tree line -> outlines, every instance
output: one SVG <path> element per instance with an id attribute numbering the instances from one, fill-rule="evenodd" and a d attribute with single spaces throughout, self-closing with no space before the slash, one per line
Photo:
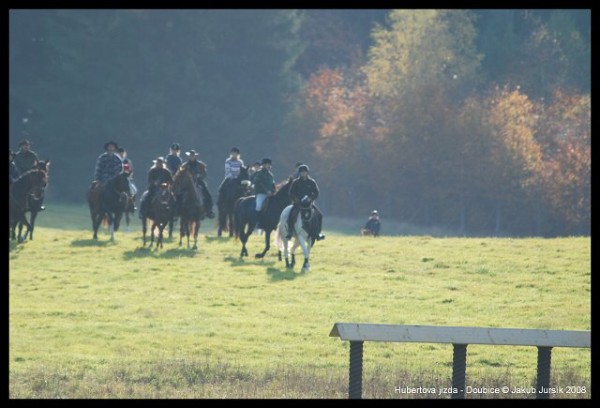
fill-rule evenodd
<path id="1" fill-rule="evenodd" d="M 203 10 L 10 10 L 10 146 L 15 146 L 25 130 L 40 155 L 53 160 L 50 194 L 57 199 L 82 201 L 103 143 L 113 139 L 124 145 L 135 164 L 140 187 L 144 187 L 145 173 L 154 157 L 165 154 L 172 141 L 197 151 L 209 167 L 209 185 L 215 190 L 222 177 L 223 162 L 231 146 L 239 146 L 246 162 L 272 156 L 277 179 L 291 174 L 295 161 L 307 161 L 322 191 L 320 206 L 325 214 L 363 218 L 376 207 L 383 217 L 428 226 L 443 226 L 462 234 L 541 235 L 589 234 L 591 210 L 591 83 L 590 10 Z"/>

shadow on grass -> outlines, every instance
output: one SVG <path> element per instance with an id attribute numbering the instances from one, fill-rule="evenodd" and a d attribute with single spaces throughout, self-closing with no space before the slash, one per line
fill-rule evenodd
<path id="1" fill-rule="evenodd" d="M 287 280 L 293 280 L 301 276 L 305 276 L 305 273 L 297 272 L 292 269 L 283 268 L 285 269 L 276 268 L 272 267 L 267 267 L 267 274 L 271 282 L 277 282 Z"/>
<path id="2" fill-rule="evenodd" d="M 205 240 L 210 243 L 213 242 L 221 243 L 225 243 L 230 242 L 235 239 L 234 237 L 224 236 L 219 237 L 217 236 L 205 236 Z"/>
<path id="3" fill-rule="evenodd" d="M 275 265 L 276 261 L 272 260 L 265 260 L 265 258 L 244 257 L 227 256 L 223 258 L 224 261 L 229 262 L 232 267 L 246 265 L 266 266 L 271 265 Z"/>
<path id="4" fill-rule="evenodd" d="M 116 241 L 105 240 L 83 239 L 78 239 L 71 242 L 71 246 L 80 247 L 88 247 L 93 246 L 102 247 L 112 245 L 114 245 Z"/>
<path id="5" fill-rule="evenodd" d="M 9 242 L 9 253 L 13 252 L 15 250 L 18 252 L 22 250 L 23 248 L 22 243 L 18 243 L 17 239 L 13 240 L 11 239 Z"/>
<path id="6" fill-rule="evenodd" d="M 192 258 L 196 255 L 197 251 L 195 250 L 184 248 L 163 249 L 157 248 L 154 245 L 152 248 L 146 247 L 139 247 L 131 251 L 124 252 L 123 257 L 126 260 L 137 258 L 154 257 L 168 259 L 184 257 Z"/>

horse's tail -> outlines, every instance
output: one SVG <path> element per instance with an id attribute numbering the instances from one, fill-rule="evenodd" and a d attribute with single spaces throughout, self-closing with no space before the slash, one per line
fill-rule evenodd
<path id="1" fill-rule="evenodd" d="M 278 249 L 278 250 L 283 252 L 284 248 L 284 243 L 282 237 L 283 232 L 282 231 L 282 224 L 283 223 L 279 222 L 275 231 L 275 235 L 274 244 Z"/>

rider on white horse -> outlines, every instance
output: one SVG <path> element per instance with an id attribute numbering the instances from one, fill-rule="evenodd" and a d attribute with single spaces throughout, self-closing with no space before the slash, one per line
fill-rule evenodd
<path id="1" fill-rule="evenodd" d="M 289 240 L 292 238 L 294 231 L 294 226 L 301 204 L 301 200 L 306 196 L 310 199 L 314 208 L 319 212 L 318 208 L 314 205 L 314 201 L 319 197 L 319 189 L 315 180 L 308 176 L 309 169 L 306 164 L 303 164 L 298 167 L 299 176 L 292 184 L 289 193 L 293 206 L 287 219 L 288 233 L 285 238 Z M 325 237 L 319 233 L 316 239 L 320 240 Z"/>

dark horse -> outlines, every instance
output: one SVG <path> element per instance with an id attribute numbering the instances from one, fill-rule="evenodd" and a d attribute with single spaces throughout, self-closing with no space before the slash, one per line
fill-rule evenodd
<path id="1" fill-rule="evenodd" d="M 30 195 L 29 194 L 27 203 L 26 212 L 30 213 L 29 221 L 30 227 L 28 230 L 29 232 L 29 239 L 32 240 L 33 238 L 33 232 L 35 224 L 36 219 L 38 214 L 42 208 L 45 195 L 45 187 L 38 196 Z M 48 176 L 49 170 L 50 161 L 38 161 L 35 167 L 36 169 L 44 171 Z M 23 224 L 21 221 L 19 224 L 19 236 L 21 235 Z M 24 237 L 24 239 L 27 239 L 27 232 Z"/>
<path id="2" fill-rule="evenodd" d="M 92 184 L 87 193 L 87 200 L 89 205 L 93 228 L 93 239 L 97 239 L 97 232 L 102 221 L 105 220 L 108 224 L 111 235 L 111 241 L 114 241 L 114 232 L 118 230 L 122 216 L 125 210 L 130 193 L 127 173 L 122 172 L 106 182 L 105 185 Z"/>
<path id="3" fill-rule="evenodd" d="M 270 247 L 270 235 L 277 227 L 281 213 L 285 207 L 291 204 L 289 192 L 293 179 L 290 177 L 286 183 L 273 195 L 266 198 L 265 202 L 266 208 L 260 222 L 261 226 L 265 233 L 265 247 L 263 252 L 255 255 L 256 258 L 263 258 Z M 239 257 L 248 256 L 248 252 L 246 248 L 246 242 L 256 226 L 257 221 L 257 214 L 255 209 L 256 201 L 255 196 L 249 196 L 238 199 L 234 208 L 234 220 L 236 236 L 240 238 L 243 246 Z"/>
<path id="4" fill-rule="evenodd" d="M 25 215 L 31 199 L 39 201 L 48 182 L 48 172 L 38 167 L 26 172 L 11 184 L 9 190 L 9 201 L 10 239 L 17 239 L 15 230 L 18 223 L 26 225 L 27 229 L 25 235 L 21 236 L 21 226 L 19 230 L 18 242 L 23 242 L 26 238 L 32 227 Z"/>
<path id="5" fill-rule="evenodd" d="M 187 238 L 187 247 L 190 248 L 190 234 L 193 235 L 194 243 L 193 247 L 194 251 L 198 248 L 197 244 L 200 225 L 201 220 L 205 218 L 205 211 L 201 192 L 195 184 L 192 172 L 185 166 L 181 166 L 173 178 L 173 192 L 179 201 L 176 206 L 179 213 L 180 221 L 180 240 L 179 244 L 181 247 L 184 234 Z"/>
<path id="6" fill-rule="evenodd" d="M 156 243 L 156 247 L 163 248 L 163 232 L 170 220 L 172 220 L 175 213 L 175 199 L 171 190 L 171 186 L 167 183 L 162 183 L 158 188 L 158 190 L 150 204 L 147 212 L 142 220 L 143 232 L 143 247 L 146 243 L 147 219 L 152 219 L 152 224 L 150 234 L 151 238 L 150 243 L 150 247 L 152 247 L 154 240 L 154 231 L 158 226 L 158 235 Z"/>
<path id="7" fill-rule="evenodd" d="M 238 199 L 244 195 L 246 188 L 241 182 L 245 180 L 249 180 L 248 167 L 242 166 L 239 174 L 237 178 L 229 180 L 222 188 L 218 199 L 217 204 L 219 215 L 218 222 L 219 220 L 218 237 L 222 236 L 223 230 L 228 229 L 230 238 L 234 235 L 233 214 L 234 205 Z"/>

